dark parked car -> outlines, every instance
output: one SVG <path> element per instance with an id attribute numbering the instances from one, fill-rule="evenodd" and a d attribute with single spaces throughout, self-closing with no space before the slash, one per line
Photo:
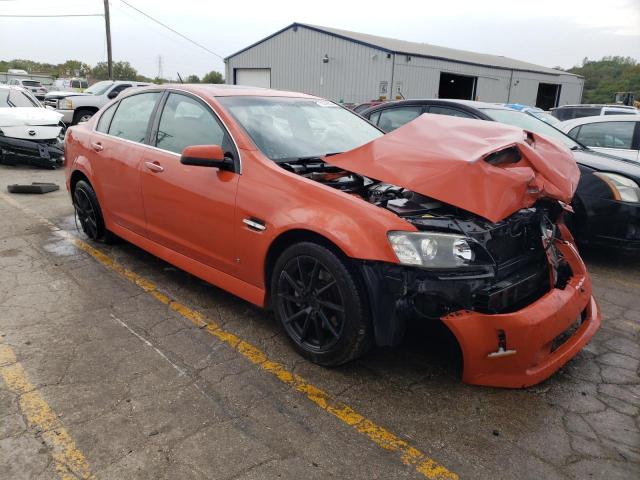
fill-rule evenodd
<path id="1" fill-rule="evenodd" d="M 576 239 L 583 244 L 593 243 L 640 250 L 640 165 L 628 160 L 593 151 L 545 122 L 527 114 L 496 104 L 459 100 L 405 100 L 396 102 L 391 102 L 368 109 L 360 114 L 388 133 L 424 113 L 439 114 L 501 122 L 519 127 L 561 142 L 571 149 L 581 171 L 581 178 L 572 203 L 575 213 L 570 221 Z"/>

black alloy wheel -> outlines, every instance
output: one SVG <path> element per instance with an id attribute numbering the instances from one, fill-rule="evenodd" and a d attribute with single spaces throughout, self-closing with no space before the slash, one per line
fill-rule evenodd
<path id="1" fill-rule="evenodd" d="M 87 236 L 93 240 L 98 239 L 98 228 L 96 212 L 85 190 L 76 188 L 74 195 L 74 202 L 76 209 L 77 216 L 83 230 Z"/>
<path id="2" fill-rule="evenodd" d="M 285 251 L 276 263 L 272 280 L 272 303 L 278 319 L 297 350 L 305 357 L 319 364 L 330 366 L 342 364 L 360 355 L 370 346 L 370 331 L 367 305 L 359 283 L 344 261 L 331 251 L 320 245 L 306 242 L 297 244 Z"/>
<path id="3" fill-rule="evenodd" d="M 111 232 L 106 229 L 100 205 L 95 192 L 90 184 L 86 180 L 81 180 L 76 183 L 73 192 L 73 202 L 76 216 L 84 233 L 92 240 L 100 240 L 109 243 L 113 243 L 116 238 Z"/>
<path id="4" fill-rule="evenodd" d="M 311 350 L 320 352 L 325 351 L 337 342 L 341 335 L 345 319 L 345 308 L 342 294 L 338 288 L 335 278 L 319 260 L 313 257 L 300 255 L 289 260 L 280 274 L 278 285 L 278 296 L 281 300 L 281 306 L 284 313 L 283 323 L 289 334 L 296 342 Z"/>

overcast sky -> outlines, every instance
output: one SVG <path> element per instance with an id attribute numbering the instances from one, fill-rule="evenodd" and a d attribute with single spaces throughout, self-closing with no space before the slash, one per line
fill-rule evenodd
<path id="1" fill-rule="evenodd" d="M 532 0 L 528 2 L 508 0 L 406 1 L 386 2 L 337 0 L 207 1 L 182 0 L 169 2 L 154 0 L 126 0 L 133 5 L 224 57 L 296 21 L 510 57 L 550 67 L 559 66 L 567 68 L 581 63 L 583 58 L 597 59 L 606 55 L 631 56 L 640 61 L 640 0 Z M 0 0 L 0 60 L 22 58 L 57 64 L 68 59 L 82 60 L 92 65 L 107 58 L 103 17 L 50 18 L 8 18 L 1 15 L 103 13 L 103 0 Z M 201 75 L 211 70 L 225 71 L 221 59 L 196 47 L 141 15 L 118 0 L 110 0 L 114 60 L 127 60 L 141 73 L 153 77 L 158 74 L 158 57 L 162 56 L 163 76 L 174 79 L 178 71 L 183 77 L 192 73 Z"/>

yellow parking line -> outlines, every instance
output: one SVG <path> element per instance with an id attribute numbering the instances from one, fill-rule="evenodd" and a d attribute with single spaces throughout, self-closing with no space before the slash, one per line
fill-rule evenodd
<path id="1" fill-rule="evenodd" d="M 47 219 L 25 207 L 4 194 L 0 194 L 0 198 L 45 224 L 56 234 L 90 255 L 108 269 L 113 271 L 135 284 L 156 299 L 199 327 L 206 328 L 209 333 L 234 349 L 245 358 L 265 372 L 299 392 L 323 410 L 363 435 L 383 449 L 397 454 L 402 463 L 414 467 L 417 472 L 427 478 L 435 480 L 458 480 L 458 476 L 399 437 L 333 397 L 328 393 L 316 387 L 303 378 L 289 371 L 283 364 L 269 359 L 263 351 L 232 333 L 221 328 L 213 321 L 196 311 L 162 293 L 153 282 L 126 268 L 101 251 L 71 234 L 60 229 Z"/>
<path id="2" fill-rule="evenodd" d="M 83 454 L 76 446 L 73 440 L 55 412 L 51 408 L 37 390 L 28 380 L 22 366 L 16 359 L 14 351 L 6 344 L 0 342 L 0 376 L 8 388 L 19 395 L 19 408 L 30 428 L 40 431 L 42 438 L 50 448 L 56 472 L 62 480 L 93 479 L 88 464 Z"/>

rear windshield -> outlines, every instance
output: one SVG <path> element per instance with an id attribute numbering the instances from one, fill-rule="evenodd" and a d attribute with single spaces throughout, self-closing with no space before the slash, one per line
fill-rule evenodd
<path id="1" fill-rule="evenodd" d="M 22 84 L 25 86 L 34 87 L 40 87 L 41 85 L 42 84 L 38 81 L 28 80 L 22 80 Z"/>
<path id="2" fill-rule="evenodd" d="M 491 118 L 496 121 L 521 128 L 528 131 L 559 141 L 569 148 L 580 148 L 580 145 L 564 133 L 545 122 L 533 116 L 515 110 L 497 109 L 488 109 L 480 109 Z"/>
<path id="3" fill-rule="evenodd" d="M 601 111 L 601 107 L 566 107 L 554 110 L 553 115 L 561 121 L 563 121 L 576 118 L 580 118 L 590 116 L 596 116 L 600 115 Z"/>

